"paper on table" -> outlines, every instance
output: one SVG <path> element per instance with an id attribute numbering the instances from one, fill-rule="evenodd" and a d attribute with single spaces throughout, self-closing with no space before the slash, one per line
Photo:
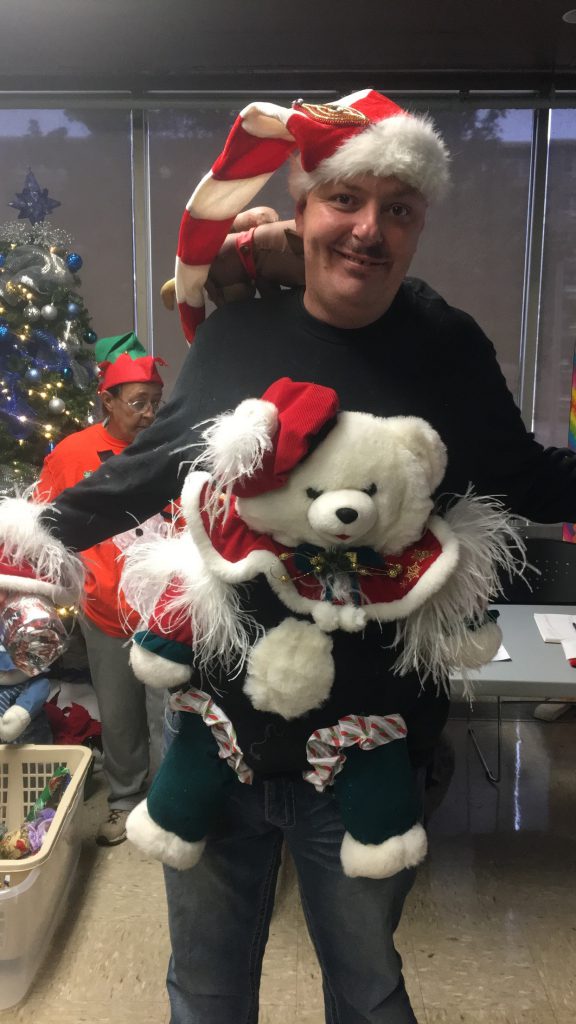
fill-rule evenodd
<path id="1" fill-rule="evenodd" d="M 575 637 L 571 638 L 562 640 L 561 643 L 564 654 L 567 660 L 571 661 L 576 658 L 576 632 L 573 631 Z"/>
<path id="2" fill-rule="evenodd" d="M 492 661 L 496 661 L 511 660 L 511 658 L 504 646 L 501 644 L 498 650 Z"/>
<path id="3" fill-rule="evenodd" d="M 546 642 L 559 643 L 565 639 L 576 637 L 575 627 L 576 621 L 576 616 L 568 614 L 556 614 L 534 613 L 534 620 L 544 641 Z"/>

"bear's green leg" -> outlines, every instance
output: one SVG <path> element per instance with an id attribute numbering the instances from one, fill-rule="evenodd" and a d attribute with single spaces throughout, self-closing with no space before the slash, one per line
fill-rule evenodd
<path id="1" fill-rule="evenodd" d="M 203 721 L 200 715 L 190 712 L 180 712 L 180 731 L 173 741 L 156 775 L 147 797 L 148 813 L 155 823 L 168 832 L 173 833 L 189 843 L 205 838 L 222 805 L 226 790 L 237 776 L 225 760 L 219 757 L 218 747 L 210 729 Z"/>
<path id="2" fill-rule="evenodd" d="M 351 876 L 388 877 L 407 867 L 413 867 L 424 858 L 426 851 L 426 835 L 419 821 L 421 803 L 409 759 L 406 740 L 395 740 L 371 750 L 363 750 L 357 746 L 346 749 L 346 762 L 334 780 L 334 790 L 346 832 L 341 851 L 341 858 L 345 873 Z"/>

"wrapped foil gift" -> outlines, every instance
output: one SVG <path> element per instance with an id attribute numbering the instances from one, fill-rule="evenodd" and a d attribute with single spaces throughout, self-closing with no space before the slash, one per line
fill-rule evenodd
<path id="1" fill-rule="evenodd" d="M 49 599 L 40 595 L 11 594 L 7 597 L 4 604 L 0 605 L 0 642 L 4 647 L 16 667 L 29 676 L 35 676 L 45 671 L 67 648 L 69 641 L 69 635 L 55 607 Z"/>

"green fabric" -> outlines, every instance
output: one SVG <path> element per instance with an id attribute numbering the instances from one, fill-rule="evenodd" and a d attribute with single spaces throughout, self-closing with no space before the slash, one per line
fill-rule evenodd
<path id="1" fill-rule="evenodd" d="M 344 767 L 335 777 L 333 787 L 344 825 L 353 838 L 364 844 L 379 844 L 396 835 L 402 835 L 418 822 L 422 810 L 405 740 L 394 740 L 371 750 L 362 750 L 358 745 L 346 749 L 346 761 Z"/>
<path id="2" fill-rule="evenodd" d="M 237 776 L 224 759 L 219 758 L 218 747 L 209 727 L 205 725 L 200 715 L 190 712 L 180 712 L 180 731 L 170 746 L 148 794 L 147 805 L 149 814 L 158 825 L 191 843 L 205 838 L 220 813 L 229 786 L 236 781 Z"/>
<path id="3" fill-rule="evenodd" d="M 114 363 L 122 353 L 127 352 L 132 359 L 138 359 L 148 354 L 133 331 L 122 335 L 101 338 L 97 341 L 94 350 L 97 363 L 108 361 Z"/>
<path id="4" fill-rule="evenodd" d="M 133 638 L 136 643 L 145 650 L 176 663 L 186 665 L 192 665 L 193 661 L 193 656 L 192 649 L 189 644 L 182 643 L 178 641 L 170 640 L 163 636 L 159 636 L 148 630 L 135 633 Z"/>

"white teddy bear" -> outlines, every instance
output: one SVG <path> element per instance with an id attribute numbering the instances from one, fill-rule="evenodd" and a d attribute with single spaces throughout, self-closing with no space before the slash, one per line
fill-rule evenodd
<path id="1" fill-rule="evenodd" d="M 189 687 L 171 701 L 182 712 L 180 730 L 148 796 L 128 817 L 128 836 L 143 850 L 178 869 L 194 866 L 229 786 L 251 780 L 253 774 L 300 770 L 320 790 L 332 784 L 346 830 L 340 857 L 346 874 L 382 878 L 417 863 L 425 856 L 426 840 L 407 750 L 407 725 L 414 702 L 414 686 L 403 685 L 403 675 L 446 685 L 449 671 L 477 668 L 494 657 L 502 636 L 486 609 L 499 590 L 498 573 L 522 563 L 522 546 L 499 502 L 467 494 L 454 502 L 443 517 L 434 514 L 433 495 L 444 477 L 447 455 L 441 439 L 429 424 L 415 417 L 383 417 L 338 410 L 338 397 L 332 389 L 282 378 L 259 399 L 249 399 L 205 428 L 202 461 L 208 471 L 192 470 L 181 495 L 189 532 L 178 538 L 142 548 L 128 558 L 124 584 L 129 601 L 143 612 L 144 624 L 133 640 L 132 666 L 147 685 Z M 201 688 L 189 685 L 194 672 L 200 673 Z"/>

